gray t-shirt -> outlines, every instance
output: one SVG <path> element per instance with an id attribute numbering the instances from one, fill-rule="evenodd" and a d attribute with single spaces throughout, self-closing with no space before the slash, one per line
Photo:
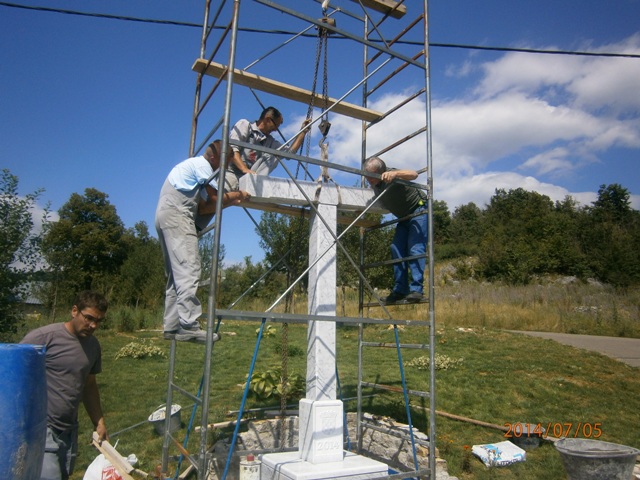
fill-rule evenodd
<path id="1" fill-rule="evenodd" d="M 243 119 L 237 122 L 232 129 L 229 136 L 231 140 L 236 140 L 273 149 L 277 149 L 283 144 L 273 138 L 271 134 L 265 135 L 258 127 L 257 122 L 252 123 L 247 120 Z M 234 152 L 240 152 L 242 158 L 247 168 L 252 169 L 258 160 L 263 159 L 269 164 L 275 161 L 271 155 L 252 149 L 235 146 L 232 146 Z M 231 162 L 227 170 L 233 171 L 236 176 L 240 177 L 244 174 Z"/>
<path id="2" fill-rule="evenodd" d="M 97 339 L 92 336 L 81 338 L 70 333 L 63 323 L 55 323 L 36 329 L 28 333 L 20 343 L 27 344 L 44 345 L 46 349 L 45 359 L 46 363 L 47 390 L 48 400 L 48 426 L 61 431 L 67 431 L 77 425 L 77 413 L 87 377 L 91 374 L 101 373 L 101 348 Z"/>

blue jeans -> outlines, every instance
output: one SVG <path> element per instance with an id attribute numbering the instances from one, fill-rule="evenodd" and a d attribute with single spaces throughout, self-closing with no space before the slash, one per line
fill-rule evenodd
<path id="1" fill-rule="evenodd" d="M 427 230 L 427 216 L 426 207 L 418 207 L 418 211 L 423 210 L 424 214 L 412 218 L 398 223 L 396 227 L 394 238 L 391 247 L 392 258 L 395 259 L 418 255 L 423 255 L 426 253 Z M 423 283 L 426 258 L 423 256 L 421 258 L 394 264 L 394 286 L 393 291 L 399 294 L 406 295 L 411 292 L 415 292 L 423 294 Z M 409 283 L 408 273 L 410 269 L 411 275 L 411 282 Z"/>

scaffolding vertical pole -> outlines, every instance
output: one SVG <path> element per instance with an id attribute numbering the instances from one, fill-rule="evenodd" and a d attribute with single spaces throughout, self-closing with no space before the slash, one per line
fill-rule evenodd
<path id="1" fill-rule="evenodd" d="M 224 194 L 217 195 L 213 246 L 212 253 L 212 265 L 209 286 L 207 314 L 207 339 L 204 370 L 204 378 L 202 398 L 200 451 L 199 464 L 199 475 L 201 479 L 207 478 L 206 440 L 207 440 L 209 406 L 210 398 L 211 368 L 212 359 L 214 326 L 216 305 L 216 297 L 218 282 L 219 256 Z M 235 66 L 235 58 L 237 38 L 240 0 L 234 0 L 233 7 L 232 29 L 229 54 L 229 71 L 227 75 L 227 86 L 225 99 L 220 170 L 218 181 L 218 191 L 224 191 L 225 173 L 227 165 L 227 154 L 229 147 L 228 139 L 233 83 L 233 73 Z"/>
<path id="2" fill-rule="evenodd" d="M 356 422 L 357 452 L 359 453 L 362 449 L 362 435 L 363 431 L 362 424 L 362 386 L 363 378 L 362 374 L 363 360 L 363 350 L 362 345 L 364 338 L 364 324 L 360 323 L 358 327 L 358 361 L 357 384 L 357 405 Z M 363 43 L 363 75 L 364 81 L 362 85 L 362 105 L 367 108 L 368 68 L 368 46 Z M 362 267 L 365 262 L 364 250 L 365 248 L 365 229 L 360 227 L 359 232 L 360 254 L 360 270 L 364 276 L 364 270 Z M 361 121 L 362 134 L 361 155 L 361 169 L 366 159 L 366 151 L 367 125 L 365 121 Z M 364 286 L 362 281 L 359 281 L 358 297 L 359 299 L 359 316 L 364 317 Z M 369 17 L 365 14 L 364 19 L 364 39 L 368 38 Z M 365 177 L 361 177 L 360 182 L 363 189 L 366 185 Z"/>
<path id="3" fill-rule="evenodd" d="M 190 141 L 189 154 L 190 157 L 194 155 L 195 151 L 195 145 L 198 121 L 198 115 L 201 91 L 202 85 L 203 73 L 199 73 L 197 79 L 192 120 L 192 125 Z M 200 58 L 204 58 L 206 51 L 206 44 L 208 36 L 208 25 L 211 0 L 205 0 L 205 7 L 203 25 L 203 29 L 201 39 Z"/>
<path id="4" fill-rule="evenodd" d="M 161 463 L 162 473 L 165 474 L 168 468 L 169 448 L 170 438 L 170 431 L 169 427 L 171 414 L 173 405 L 172 397 L 173 391 L 173 383 L 175 368 L 176 343 L 175 339 L 171 340 L 169 362 L 168 381 L 167 400 L 165 406 L 165 427 L 162 451 L 162 459 Z"/>
<path id="5" fill-rule="evenodd" d="M 432 144 L 431 101 L 430 76 L 429 22 L 428 0 L 424 0 L 424 41 L 425 63 L 425 90 L 426 138 L 428 201 L 428 243 L 427 247 L 429 259 L 429 310 L 429 353 L 430 359 L 429 380 L 430 384 L 429 427 L 429 458 L 430 478 L 435 480 L 436 472 L 436 459 L 435 455 L 436 429 L 435 421 L 436 415 L 435 349 L 435 336 L 436 332 L 435 323 L 434 263 L 433 211 L 433 177 Z"/>

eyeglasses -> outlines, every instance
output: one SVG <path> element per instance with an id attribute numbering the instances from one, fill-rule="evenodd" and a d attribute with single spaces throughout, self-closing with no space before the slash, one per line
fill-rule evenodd
<path id="1" fill-rule="evenodd" d="M 79 311 L 79 312 L 86 321 L 90 324 L 95 324 L 93 325 L 98 326 L 105 320 L 104 316 L 103 318 L 98 318 L 94 317 L 91 315 L 86 314 L 81 311 Z"/>

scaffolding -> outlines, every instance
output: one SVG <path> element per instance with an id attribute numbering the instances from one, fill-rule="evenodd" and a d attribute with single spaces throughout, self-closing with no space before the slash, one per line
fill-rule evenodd
<path id="1" fill-rule="evenodd" d="M 336 183 L 328 174 L 330 168 L 341 178 L 359 177 L 361 186 L 365 186 L 362 165 L 367 158 L 388 154 L 424 157 L 424 162 L 417 171 L 427 182 L 402 182 L 424 191 L 427 196 L 428 239 L 426 253 L 425 289 L 428 314 L 422 321 L 393 318 L 394 307 L 384 304 L 367 279 L 367 269 L 415 259 L 408 258 L 372 263 L 366 263 L 366 234 L 392 225 L 407 218 L 373 225 L 366 217 L 373 204 L 339 221 L 348 225 L 347 229 L 360 227 L 360 257 L 354 260 L 339 242 L 342 234 L 333 238 L 334 245 L 342 250 L 359 278 L 359 317 L 327 316 L 278 313 L 273 310 L 310 269 L 305 270 L 265 312 L 234 311 L 235 302 L 226 309 L 218 309 L 219 255 L 224 222 L 222 195 L 218 196 L 213 224 L 200 234 L 213 236 L 212 263 L 208 282 L 207 339 L 217 330 L 222 319 L 261 322 L 256 348 L 257 353 L 266 322 L 301 323 L 330 321 L 358 327 L 357 431 L 360 443 L 364 423 L 362 408 L 364 389 L 378 389 L 403 393 L 410 431 L 409 438 L 414 443 L 409 395 L 428 399 L 428 468 L 420 468 L 414 451 L 415 471 L 394 474 L 388 478 L 435 478 L 435 337 L 432 180 L 428 29 L 428 2 L 409 2 L 390 0 L 282 0 L 281 4 L 268 0 L 205 0 L 200 52 L 192 67 L 197 74 L 189 156 L 197 155 L 214 137 L 222 139 L 222 163 L 217 184 L 224 185 L 227 153 L 233 145 L 276 155 L 283 152 L 229 140 L 233 116 L 244 117 L 246 112 L 238 112 L 236 97 L 252 94 L 261 110 L 266 105 L 259 96 L 277 97 L 279 104 L 286 101 L 308 106 L 313 126 L 319 127 L 323 138 L 314 153 L 288 153 L 279 160 L 281 172 L 293 181 L 304 199 L 300 205 L 267 205 L 248 202 L 242 206 L 256 226 L 248 208 L 299 216 L 314 214 L 325 223 L 314 201 L 299 184 L 298 177 L 287 164 L 292 160 L 310 179 L 317 178 L 319 184 Z M 203 479 L 207 478 L 207 432 L 214 343 L 206 344 L 202 382 L 195 396 L 174 382 L 177 343 L 173 339 L 170 350 L 167 406 L 172 405 L 174 392 L 186 396 L 200 408 L 200 446 L 198 455 L 191 458 L 180 444 L 172 435 L 167 414 L 162 456 L 162 471 L 167 473 L 171 446 L 175 445 Z M 391 347 L 396 348 L 402 381 L 402 389 L 365 381 L 364 347 Z M 325 140 L 330 127 L 329 117 L 339 129 L 359 121 L 362 134 L 357 166 L 350 166 L 350 160 L 329 162 Z M 428 349 L 430 361 L 428 391 L 421 392 L 409 389 L 404 377 L 401 351 L 408 348 Z M 268 11 L 279 12 L 284 21 L 264 27 L 257 32 L 241 26 L 243 15 L 254 19 Z M 395 343 L 366 342 L 366 324 L 387 325 L 394 329 Z M 402 344 L 399 338 L 399 327 L 427 327 L 428 339 L 418 344 Z M 328 69 L 347 83 L 353 77 L 350 87 L 330 97 L 327 86 Z M 315 91 L 321 48 L 325 52 L 322 94 Z M 380 131 L 401 132 L 402 136 L 383 146 L 377 139 Z M 421 118 L 404 121 L 403 112 L 417 103 Z M 271 46 L 266 40 L 278 35 L 288 35 L 287 41 Z M 316 40 L 322 36 L 323 44 L 318 43 L 314 65 L 311 53 Z M 339 50 L 332 50 L 331 63 L 327 62 L 327 48 L 339 44 Z M 354 74 L 354 65 L 362 61 L 362 73 Z M 370 311 L 383 312 L 383 318 L 369 316 Z M 187 436 L 195 419 L 194 408 Z M 243 413 L 246 389 L 238 419 Z M 264 42 L 251 41 L 258 34 Z M 227 475 L 232 449 L 223 477 Z M 238 69 L 239 62 L 247 62 L 247 66 Z M 283 145 L 292 143 L 297 133 Z M 360 100 L 352 100 L 360 92 Z M 313 89 L 304 88 L 313 82 Z"/>

